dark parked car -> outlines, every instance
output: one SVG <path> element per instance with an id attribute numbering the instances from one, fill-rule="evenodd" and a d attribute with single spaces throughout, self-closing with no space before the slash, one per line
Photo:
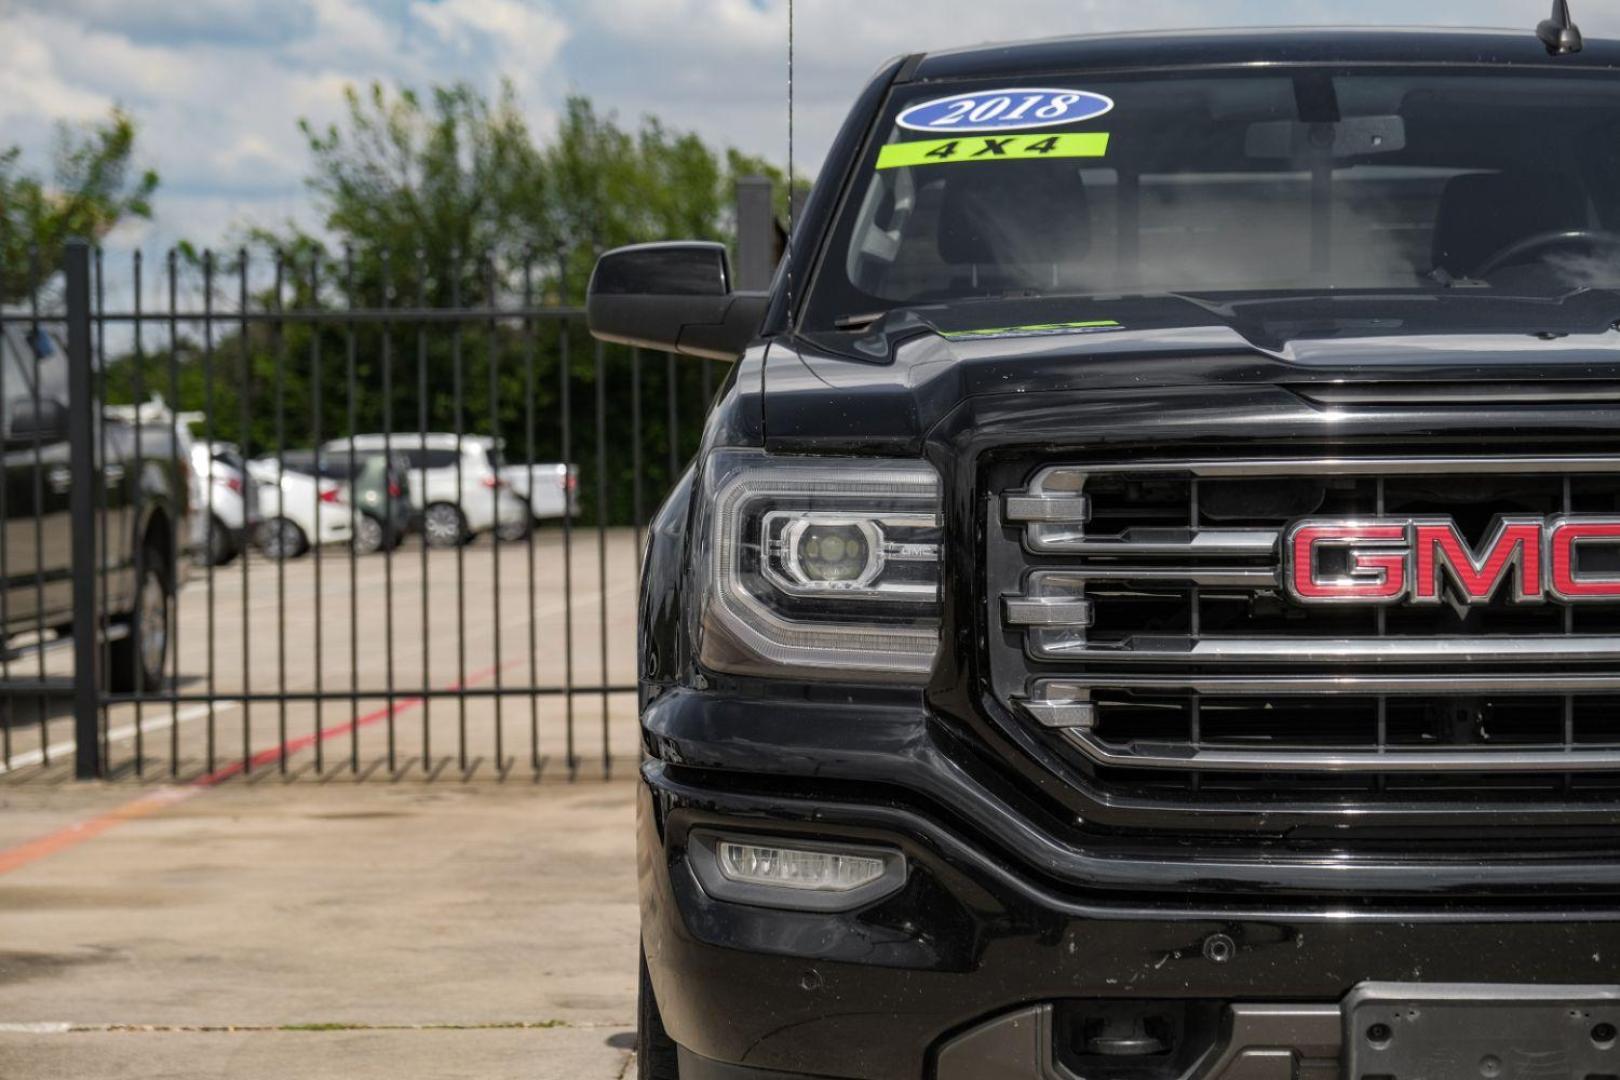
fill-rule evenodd
<path id="1" fill-rule="evenodd" d="M 1130 1080 L 1620 1074 L 1620 90 L 1620 47 L 1553 26 L 1522 33 L 1295 31 L 1104 37 L 909 56 L 882 69 L 832 147 L 771 294 L 732 293 L 724 250 L 695 243 L 625 249 L 603 256 L 588 301 L 593 332 L 607 341 L 736 360 L 691 470 L 658 515 L 646 553 L 639 662 L 644 746 L 639 824 L 642 929 L 641 1076 L 687 1080 Z"/>
<path id="2" fill-rule="evenodd" d="M 189 533 L 189 446 L 181 445 L 172 423 L 135 425 L 98 414 L 95 442 L 106 454 L 95 472 L 105 496 L 98 496 L 99 560 L 107 568 L 101 600 L 109 625 L 106 682 L 116 692 L 151 690 L 162 685 L 168 656 L 175 595 L 186 561 L 179 558 Z M 64 347 L 54 334 L 23 319 L 7 317 L 0 335 L 0 395 L 5 465 L 4 502 L 0 509 L 4 532 L 4 628 L 6 636 L 73 631 L 67 360 Z"/>
<path id="3" fill-rule="evenodd" d="M 342 451 L 288 451 L 285 456 L 287 469 L 349 485 L 349 503 L 358 511 L 353 527 L 352 545 L 358 554 L 369 554 L 397 547 L 412 526 L 412 507 L 408 485 L 408 464 L 402 455 L 395 455 L 391 466 L 387 457 L 377 452 L 357 452 L 352 455 Z"/>

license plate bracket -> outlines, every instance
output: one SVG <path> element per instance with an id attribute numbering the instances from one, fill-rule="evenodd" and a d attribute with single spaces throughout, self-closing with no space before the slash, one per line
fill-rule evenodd
<path id="1" fill-rule="evenodd" d="M 1585 987 L 1378 983 L 1362 985 L 1344 1003 L 1347 1080 L 1612 1080 L 1620 1076 L 1620 987 Z"/>

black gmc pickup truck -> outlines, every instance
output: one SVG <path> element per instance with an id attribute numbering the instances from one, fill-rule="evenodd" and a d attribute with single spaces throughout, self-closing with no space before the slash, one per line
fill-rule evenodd
<path id="1" fill-rule="evenodd" d="M 914 56 L 887 65 L 861 96 L 831 151 L 770 295 L 732 293 L 723 250 L 689 243 L 619 250 L 602 258 L 589 303 L 602 339 L 738 360 L 709 420 L 699 461 L 658 516 L 646 555 L 640 653 L 645 754 L 639 812 L 643 1077 L 1018 1080 L 1613 1078 L 1620 1069 L 1620 44 L 1537 33 L 1291 31 L 1102 37 Z"/>

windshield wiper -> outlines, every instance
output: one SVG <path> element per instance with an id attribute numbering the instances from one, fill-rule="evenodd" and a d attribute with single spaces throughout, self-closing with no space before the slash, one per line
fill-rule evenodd
<path id="1" fill-rule="evenodd" d="M 839 316 L 833 320 L 834 327 L 840 332 L 861 332 L 869 329 L 888 315 L 888 311 L 877 312 Z"/>

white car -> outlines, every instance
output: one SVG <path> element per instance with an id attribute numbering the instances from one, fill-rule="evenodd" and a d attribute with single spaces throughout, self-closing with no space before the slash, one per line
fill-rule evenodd
<path id="1" fill-rule="evenodd" d="M 578 467 L 574 465 L 554 464 L 536 464 L 532 465 L 506 465 L 500 469 L 500 474 L 512 492 L 528 504 L 533 519 L 538 520 L 577 516 L 579 512 L 578 493 Z M 508 538 L 508 534 L 503 527 L 502 538 Z M 521 536 L 524 530 L 520 530 L 517 535 Z"/>
<path id="2" fill-rule="evenodd" d="M 238 450 L 233 444 L 197 442 L 190 447 L 192 526 L 192 549 L 197 561 L 205 565 L 224 565 L 244 551 L 259 522 L 258 484 L 248 472 Z"/>
<path id="3" fill-rule="evenodd" d="M 250 461 L 248 471 L 258 483 L 258 507 L 261 520 L 256 531 L 257 545 L 266 556 L 275 559 L 297 558 L 315 546 L 350 543 L 353 533 L 353 512 L 346 486 L 326 478 L 318 478 L 289 468 L 282 470 L 274 456 Z"/>
<path id="4" fill-rule="evenodd" d="M 480 533 L 498 529 L 502 531 L 527 528 L 531 518 L 529 505 L 512 492 L 499 470 L 502 463 L 499 444 L 487 436 L 446 433 L 403 433 L 394 435 L 364 434 L 328 442 L 321 449 L 330 454 L 345 454 L 352 444 L 355 451 L 373 453 L 387 450 L 404 459 L 409 469 L 409 496 L 429 546 L 452 547 L 467 542 Z"/>

